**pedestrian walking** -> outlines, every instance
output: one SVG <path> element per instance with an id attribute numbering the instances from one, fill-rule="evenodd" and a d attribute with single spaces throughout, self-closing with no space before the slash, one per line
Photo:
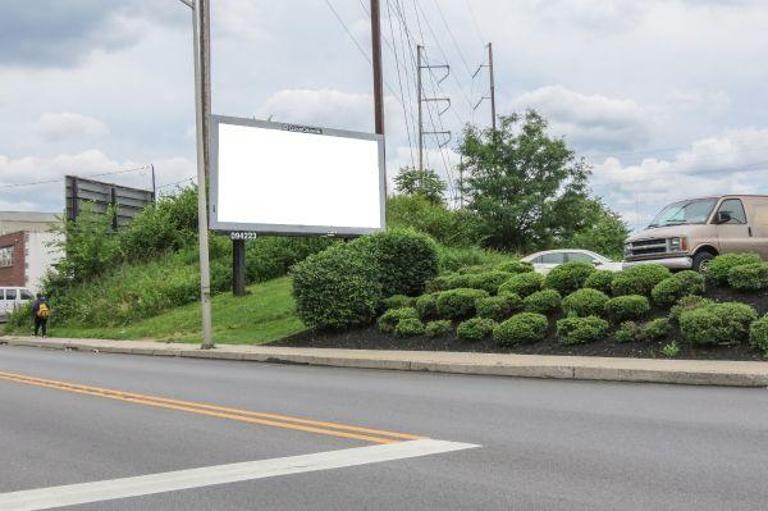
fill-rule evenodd
<path id="1" fill-rule="evenodd" d="M 47 321 L 50 314 L 50 307 L 47 299 L 42 293 L 37 293 L 35 301 L 32 306 L 32 310 L 34 322 L 34 334 L 36 337 L 41 330 L 43 338 L 47 337 Z"/>

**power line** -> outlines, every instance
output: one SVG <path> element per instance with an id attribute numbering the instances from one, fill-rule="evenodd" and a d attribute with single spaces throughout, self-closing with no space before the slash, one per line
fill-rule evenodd
<path id="1" fill-rule="evenodd" d="M 470 14 L 470 18 L 476 34 L 481 44 L 484 44 L 486 39 L 483 38 L 481 34 L 482 32 L 479 27 L 476 16 L 475 17 L 474 11 L 471 6 L 470 0 L 465 0 L 465 3 Z"/>
<path id="2" fill-rule="evenodd" d="M 451 29 L 437 0 L 433 0 L 436 7 L 439 15 L 459 55 L 459 56 L 463 63 L 468 74 L 471 76 L 472 72 L 462 51 L 460 46 Z"/>
<path id="3" fill-rule="evenodd" d="M 64 178 L 51 179 L 19 183 L 13 183 L 0 186 L 0 189 L 7 189 L 55 183 L 64 181 Z M 133 168 L 87 175 L 83 177 L 98 177 L 121 174 L 149 169 L 151 165 L 144 165 L 144 166 Z"/>
<path id="4" fill-rule="evenodd" d="M 409 145 L 409 149 L 412 167 L 415 167 L 415 162 L 413 148 L 413 144 L 411 136 L 411 132 L 404 90 L 399 56 L 398 52 L 394 46 L 392 46 L 392 52 L 394 56 L 400 93 L 403 100 L 401 103 L 403 112 L 407 136 Z M 395 39 L 394 28 L 392 20 L 390 1 L 386 0 L 387 12 L 388 16 L 387 17 L 391 36 L 394 45 Z M 364 8 L 363 0 L 360 0 L 361 4 Z M 405 90 L 409 90 L 406 86 Z"/>

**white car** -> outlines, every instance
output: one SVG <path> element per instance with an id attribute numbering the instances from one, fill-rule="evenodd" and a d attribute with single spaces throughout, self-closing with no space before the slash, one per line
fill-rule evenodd
<path id="1" fill-rule="evenodd" d="M 562 263 L 577 261 L 590 263 L 594 265 L 596 269 L 617 272 L 622 270 L 622 263 L 612 261 L 604 256 L 591 251 L 579 249 L 557 249 L 538 252 L 522 258 L 521 260 L 532 263 L 535 271 L 542 274 L 547 274 L 554 268 Z"/>

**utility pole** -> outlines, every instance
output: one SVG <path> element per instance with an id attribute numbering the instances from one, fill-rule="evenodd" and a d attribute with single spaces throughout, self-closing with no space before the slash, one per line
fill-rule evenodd
<path id="1" fill-rule="evenodd" d="M 157 192 L 156 177 L 155 168 L 153 164 L 150 164 L 151 170 L 152 184 L 153 196 L 153 200 L 156 204 L 157 200 Z"/>
<path id="2" fill-rule="evenodd" d="M 375 133 L 381 135 L 385 135 L 384 104 L 382 52 L 381 44 L 380 5 L 380 0 L 370 0 L 370 6 L 372 49 L 372 56 L 375 121 Z M 386 199 L 387 193 L 386 163 L 385 165 L 384 194 Z"/>
<path id="3" fill-rule="evenodd" d="M 488 60 L 487 64 L 481 64 L 472 76 L 473 80 L 483 68 L 488 68 L 489 72 L 489 96 L 482 96 L 472 109 L 475 110 L 481 105 L 484 100 L 490 100 L 491 108 L 491 125 L 494 130 L 496 129 L 496 112 L 495 89 L 494 67 L 492 43 L 487 43 L 488 56 Z"/>
<path id="4" fill-rule="evenodd" d="M 445 107 L 438 110 L 437 116 L 440 117 L 447 112 L 451 105 L 451 100 L 447 97 L 425 97 L 423 89 L 422 70 L 445 69 L 445 74 L 436 80 L 438 85 L 444 81 L 450 74 L 450 67 L 448 64 L 432 65 L 423 63 L 422 54 L 425 48 L 421 45 L 417 45 L 417 93 L 418 115 L 418 128 L 419 170 L 424 171 L 423 158 L 423 140 L 425 136 L 429 135 L 438 137 L 447 135 L 446 141 L 438 143 L 440 148 L 444 147 L 451 141 L 451 131 L 424 131 L 423 122 L 422 104 L 429 102 L 444 103 Z"/>
<path id="5" fill-rule="evenodd" d="M 198 226 L 202 324 L 202 342 L 201 349 L 210 349 L 214 347 L 212 336 L 211 297 L 208 234 L 207 175 L 209 161 L 209 124 L 211 103 L 210 80 L 210 9 L 209 0 L 194 0 L 193 23 L 193 36 L 196 114 L 196 136 L 198 191 Z"/>

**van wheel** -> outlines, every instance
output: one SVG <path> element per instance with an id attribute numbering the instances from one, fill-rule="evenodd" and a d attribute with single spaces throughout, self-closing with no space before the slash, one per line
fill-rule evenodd
<path id="1" fill-rule="evenodd" d="M 704 273 L 708 272 L 709 263 L 715 256 L 709 252 L 703 251 L 694 255 L 692 262 L 692 269 L 699 272 Z"/>

